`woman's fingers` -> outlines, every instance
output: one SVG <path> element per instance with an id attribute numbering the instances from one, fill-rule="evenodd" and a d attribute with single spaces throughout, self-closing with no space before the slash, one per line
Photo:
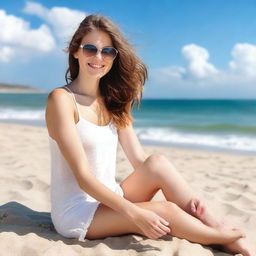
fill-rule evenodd
<path id="1" fill-rule="evenodd" d="M 193 198 L 191 201 L 190 207 L 191 205 L 191 209 L 193 213 L 196 213 L 196 202 Z"/>
<path id="2" fill-rule="evenodd" d="M 169 223 L 165 220 L 162 218 L 161 219 L 160 217 L 159 222 L 158 224 L 154 226 L 154 230 L 158 233 L 154 233 L 159 237 L 166 235 L 168 233 L 170 233 L 170 228 L 166 225 L 169 225 Z"/>
<path id="3" fill-rule="evenodd" d="M 158 226 L 157 225 L 154 229 L 155 232 L 154 233 L 158 236 L 156 237 L 161 237 L 167 234 L 167 232 L 166 232 L 161 228 Z"/>
<path id="4" fill-rule="evenodd" d="M 204 205 L 199 201 L 197 208 L 197 213 L 200 217 L 203 213 L 204 211 Z"/>
<path id="5" fill-rule="evenodd" d="M 196 212 L 198 216 L 200 214 L 201 206 L 200 201 L 198 201 L 196 207 Z"/>
<path id="6" fill-rule="evenodd" d="M 161 234 L 163 233 L 160 233 L 156 230 L 153 228 L 149 229 L 147 229 L 143 232 L 145 236 L 151 239 L 156 239 L 164 235 Z"/>
<path id="7" fill-rule="evenodd" d="M 148 230 L 145 232 L 144 233 L 146 236 L 152 239 L 156 239 L 165 235 L 168 233 L 170 233 L 170 228 L 160 222 L 159 223 L 153 226 L 151 226 L 150 230 Z M 164 222 L 165 223 L 166 223 L 165 219 Z"/>
<path id="8" fill-rule="evenodd" d="M 200 204 L 200 200 L 196 198 L 195 198 L 191 200 L 191 209 L 194 214 L 196 214 L 199 206 Z"/>
<path id="9" fill-rule="evenodd" d="M 160 217 L 159 219 L 161 223 L 167 226 L 169 225 L 169 222 L 164 219 Z"/>
<path id="10" fill-rule="evenodd" d="M 192 213 L 199 217 L 200 216 L 204 213 L 205 208 L 201 201 L 199 199 L 195 198 L 196 199 L 192 199 L 191 202 L 190 206 L 191 206 Z"/>
<path id="11" fill-rule="evenodd" d="M 170 228 L 167 226 L 169 226 L 169 222 L 154 212 L 149 210 L 143 210 L 139 209 L 141 210 L 141 214 L 138 215 L 138 218 L 134 218 L 135 222 L 140 228 L 143 232 L 145 236 L 149 238 L 156 239 L 165 235 L 171 232 Z"/>
<path id="12" fill-rule="evenodd" d="M 169 227 L 169 223 L 163 219 L 160 219 L 160 225 L 162 226 L 160 226 L 162 230 L 164 230 L 166 233 L 170 233 L 171 231 Z"/>

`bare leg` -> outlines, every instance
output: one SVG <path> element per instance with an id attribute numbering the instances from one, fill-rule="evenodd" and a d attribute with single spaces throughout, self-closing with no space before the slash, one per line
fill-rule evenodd
<path id="1" fill-rule="evenodd" d="M 215 216 L 205 207 L 203 207 L 203 212 L 199 211 L 193 213 L 191 209 L 191 200 L 197 197 L 186 182 L 176 170 L 166 157 L 158 154 L 154 154 L 147 158 L 145 162 L 139 167 L 120 184 L 124 192 L 124 197 L 132 202 L 139 202 L 150 201 L 160 188 L 162 190 L 167 200 L 175 203 L 185 211 L 201 220 L 205 224 L 211 227 L 218 228 L 220 230 L 226 226 L 221 224 L 224 223 Z M 224 250 L 236 253 L 241 252 L 246 256 L 256 255 L 252 253 L 256 249 L 249 249 L 251 246 L 249 242 L 245 239 L 240 239 L 224 246 Z"/>
<path id="2" fill-rule="evenodd" d="M 183 238 L 193 242 L 197 242 L 205 245 L 212 244 L 223 244 L 230 243 L 238 239 L 241 235 L 240 231 L 226 230 L 221 232 L 204 224 L 194 217 L 188 214 L 176 205 L 170 202 L 163 201 L 165 202 L 151 202 L 135 203 L 140 207 L 153 211 L 165 219 L 170 223 L 171 230 L 171 234 L 180 238 Z M 85 238 L 94 239 L 102 238 L 108 236 L 112 236 L 130 233 L 137 233 L 143 235 L 141 230 L 133 223 L 117 212 L 106 206 L 101 204 L 96 213 Z"/>
<path id="3" fill-rule="evenodd" d="M 121 183 L 121 186 L 125 192 L 125 198 L 133 202 L 139 202 L 148 201 L 152 199 L 152 198 L 159 189 L 161 189 L 166 199 L 176 204 L 188 213 L 198 218 L 205 224 L 212 227 L 216 227 L 221 225 L 220 221 L 210 213 L 206 206 L 204 206 L 204 212 L 193 212 L 191 208 L 191 200 L 197 197 L 193 191 L 188 184 L 166 157 L 158 154 L 155 154 L 148 157 L 142 165 L 140 166 L 129 176 Z"/>

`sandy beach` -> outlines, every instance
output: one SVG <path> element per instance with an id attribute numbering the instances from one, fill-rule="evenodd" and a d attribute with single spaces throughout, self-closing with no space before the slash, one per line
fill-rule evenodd
<path id="1" fill-rule="evenodd" d="M 91 241 L 79 242 L 75 239 L 65 239 L 56 233 L 50 218 L 50 159 L 47 128 L 14 124 L 0 123 L 0 143 L 1 147 L 0 166 L 0 255 L 30 256 L 45 255 L 68 255 L 113 256 L 117 255 L 128 256 L 142 255 L 149 256 L 159 255 L 180 256 L 229 255 L 212 248 L 189 242 L 185 240 L 169 236 L 165 236 L 157 241 L 136 235 L 128 235 Z M 143 146 L 148 154 L 157 153 L 163 154 L 171 161 L 193 188 L 210 206 L 217 213 L 225 217 L 229 221 L 238 225 L 248 232 L 250 239 L 256 241 L 255 237 L 256 225 L 256 156 L 233 154 L 167 147 L 151 146 Z M 118 184 L 132 172 L 132 168 L 120 147 L 118 147 L 116 180 Z M 163 195 L 159 192 L 153 200 L 164 200 Z"/>

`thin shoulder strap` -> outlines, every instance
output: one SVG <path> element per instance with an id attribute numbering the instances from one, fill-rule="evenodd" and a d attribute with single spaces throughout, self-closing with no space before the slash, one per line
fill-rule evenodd
<path id="1" fill-rule="evenodd" d="M 66 86 L 63 87 L 65 88 L 70 92 L 72 96 L 77 110 L 78 114 L 78 117 L 80 121 L 80 112 L 78 107 L 77 104 L 75 97 L 72 91 Z"/>

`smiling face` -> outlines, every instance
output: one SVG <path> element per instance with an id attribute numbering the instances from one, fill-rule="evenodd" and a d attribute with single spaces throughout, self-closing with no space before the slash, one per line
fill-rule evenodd
<path id="1" fill-rule="evenodd" d="M 103 58 L 100 52 L 98 50 L 97 54 L 93 55 L 94 56 L 89 56 L 84 52 L 82 48 L 79 48 L 77 52 L 73 56 L 78 59 L 79 65 L 79 72 L 83 72 L 83 74 L 92 78 L 99 79 L 109 72 L 108 71 L 111 69 L 114 60 L 112 60 L 108 58 Z M 102 49 L 104 47 L 109 46 L 113 46 L 112 43 L 110 36 L 107 33 L 100 30 L 94 30 L 90 32 L 85 36 L 84 36 L 81 42 L 81 45 L 85 45 L 88 44 L 96 46 L 98 49 Z"/>

